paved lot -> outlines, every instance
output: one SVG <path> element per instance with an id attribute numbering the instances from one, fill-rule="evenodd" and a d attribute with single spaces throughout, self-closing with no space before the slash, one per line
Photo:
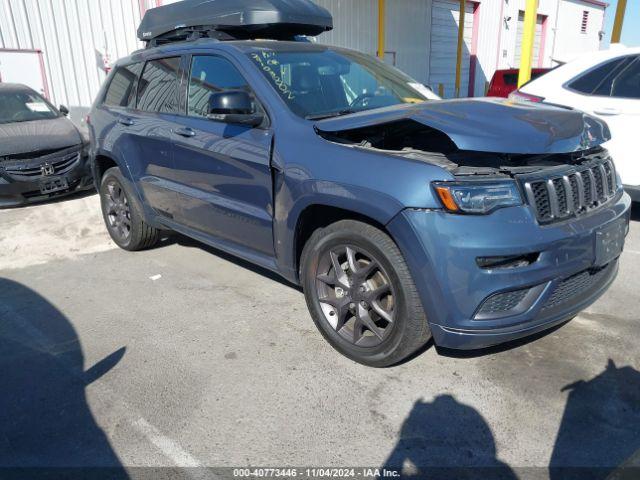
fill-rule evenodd
<path id="1" fill-rule="evenodd" d="M 132 254 L 116 249 L 104 233 L 96 196 L 87 196 L 58 203 L 0 212 L 0 465 L 124 466 L 134 478 L 137 466 L 377 466 L 404 463 L 410 473 L 412 466 L 508 466 L 506 478 L 548 478 L 548 466 L 603 465 L 593 478 L 605 478 L 611 469 L 628 460 L 638 462 L 640 445 L 640 212 L 636 211 L 618 279 L 606 296 L 567 325 L 535 339 L 486 352 L 458 356 L 431 348 L 405 364 L 386 370 L 369 369 L 351 362 L 334 352 L 314 329 L 300 291 L 251 266 L 179 237 L 154 250 Z M 561 471 L 553 470 L 550 478 L 565 478 Z"/>

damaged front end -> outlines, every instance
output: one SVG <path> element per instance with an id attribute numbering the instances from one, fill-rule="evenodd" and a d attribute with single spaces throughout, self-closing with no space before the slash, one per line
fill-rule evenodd
<path id="1" fill-rule="evenodd" d="M 578 216 L 606 204 L 622 191 L 613 162 L 601 145 L 610 139 L 609 129 L 604 122 L 581 112 L 551 107 L 525 106 L 504 100 L 476 99 L 440 102 L 428 102 L 420 105 L 398 106 L 319 121 L 315 126 L 317 133 L 327 140 L 350 147 L 429 163 L 445 169 L 454 177 L 454 181 L 433 184 L 435 191 L 446 210 L 456 213 L 486 214 L 497 208 L 517 205 L 525 201 L 532 206 L 540 223 L 548 223 Z"/>

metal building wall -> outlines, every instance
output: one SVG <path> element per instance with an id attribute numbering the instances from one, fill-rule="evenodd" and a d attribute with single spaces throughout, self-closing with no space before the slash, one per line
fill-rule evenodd
<path id="1" fill-rule="evenodd" d="M 431 11 L 432 0 L 389 0 L 385 3 L 386 9 L 385 62 L 394 65 L 420 81 L 427 82 L 429 74 L 429 62 Z M 318 36 L 318 42 L 354 49 L 375 56 L 377 51 L 378 0 L 313 0 L 318 4 L 328 9 L 334 17 L 334 30 Z"/>
<path id="2" fill-rule="evenodd" d="M 106 76 L 104 61 L 106 57 L 113 62 L 142 46 L 136 39 L 136 30 L 145 9 L 156 6 L 156 0 L 0 0 L 0 49 L 25 49 L 42 50 L 46 77 L 51 100 L 55 105 L 64 104 L 70 108 L 74 120 L 79 121 L 92 102 Z"/>
<path id="3" fill-rule="evenodd" d="M 606 8 L 590 1 L 578 0 L 568 1 L 562 0 L 558 10 L 557 23 L 555 29 L 556 34 L 554 58 L 560 61 L 567 61 L 583 53 L 600 49 L 600 33 L 604 28 L 604 23 Z M 583 12 L 588 12 L 588 18 L 586 32 L 581 31 Z"/>
<path id="4" fill-rule="evenodd" d="M 476 51 L 475 55 L 477 60 L 476 67 L 474 90 L 475 96 L 484 96 L 487 86 L 499 64 L 501 53 L 499 47 L 500 37 L 505 35 L 500 31 L 503 26 L 503 5 L 509 2 L 506 0 L 482 0 L 479 5 L 476 11 L 478 18 L 477 24 L 478 26 Z"/>
<path id="5" fill-rule="evenodd" d="M 393 64 L 421 82 L 429 83 L 430 75 L 430 59 L 433 54 L 431 42 L 432 0 L 386 0 L 386 10 L 385 61 Z M 321 5 L 329 9 L 334 17 L 335 26 L 334 31 L 321 35 L 317 41 L 356 49 L 372 55 L 376 55 L 377 41 L 377 0 L 315 0 Z M 477 28 L 477 41 L 474 59 L 476 63 L 474 91 L 476 95 L 483 95 L 486 82 L 495 71 L 498 30 L 501 0 L 480 0 L 479 21 Z M 471 51 L 472 46 L 468 40 L 465 51 Z M 451 68 L 450 77 L 455 78 L 455 68 Z M 463 70 L 468 73 L 469 69 L 467 65 Z M 462 93 L 466 95 L 466 88 Z"/>
<path id="6" fill-rule="evenodd" d="M 386 50 L 385 61 L 392 63 L 398 68 L 422 83 L 428 83 L 430 72 L 429 54 L 431 50 L 431 42 L 432 0 L 391 0 L 386 2 L 386 21 L 385 50 Z"/>
<path id="7" fill-rule="evenodd" d="M 357 50 L 372 55 L 376 55 L 377 43 L 378 0 L 314 0 L 317 4 L 326 8 L 332 13 L 334 21 L 334 29 L 330 32 L 324 33 L 318 37 L 318 42 Z"/>

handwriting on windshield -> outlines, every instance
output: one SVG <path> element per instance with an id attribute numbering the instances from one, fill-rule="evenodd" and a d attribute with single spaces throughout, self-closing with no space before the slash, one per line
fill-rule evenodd
<path id="1" fill-rule="evenodd" d="M 295 99 L 295 96 L 288 85 L 274 69 L 274 67 L 278 67 L 278 71 L 280 66 L 279 61 L 275 58 L 272 52 L 261 52 L 259 53 L 253 53 L 250 55 L 263 71 L 266 72 L 280 92 L 286 99 L 291 100 Z"/>

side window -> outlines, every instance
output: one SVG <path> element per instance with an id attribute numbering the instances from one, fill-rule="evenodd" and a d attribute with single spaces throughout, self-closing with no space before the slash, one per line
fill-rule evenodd
<path id="1" fill-rule="evenodd" d="M 139 82 L 137 108 L 144 111 L 163 113 L 176 113 L 178 102 L 178 73 L 180 61 L 180 57 L 170 57 L 147 62 Z"/>
<path id="2" fill-rule="evenodd" d="M 189 116 L 206 117 L 208 113 L 209 97 L 213 92 L 221 92 L 227 90 L 245 90 L 249 92 L 250 88 L 243 76 L 236 68 L 233 64 L 224 58 L 216 56 L 194 56 L 192 59 L 191 71 L 188 89 L 188 96 L 187 111 Z"/>
<path id="3" fill-rule="evenodd" d="M 136 81 L 142 69 L 142 63 L 138 63 L 125 66 L 119 67 L 114 74 L 106 92 L 103 103 L 108 106 L 115 106 L 124 107 L 131 106 L 135 101 L 135 91 Z"/>
<path id="4" fill-rule="evenodd" d="M 627 58 L 618 58 L 606 62 L 587 72 L 571 82 L 568 86 L 573 90 L 590 95 L 594 94 L 601 95 L 609 95 L 609 90 L 607 90 L 607 85 L 610 86 L 613 79 L 627 61 Z"/>
<path id="5" fill-rule="evenodd" d="M 626 98 L 632 98 L 636 99 L 640 98 L 640 57 L 637 57 L 637 59 L 618 75 L 613 82 L 611 93 L 611 97 Z"/>

